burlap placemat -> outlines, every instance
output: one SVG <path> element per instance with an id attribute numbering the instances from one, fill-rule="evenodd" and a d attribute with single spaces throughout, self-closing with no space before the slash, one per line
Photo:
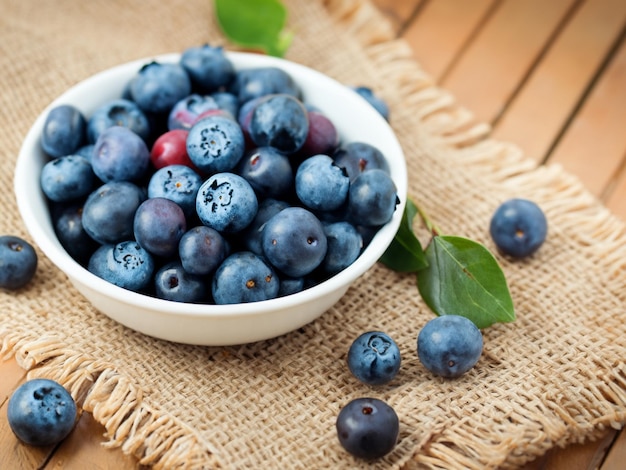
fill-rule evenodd
<path id="1" fill-rule="evenodd" d="M 572 178 L 556 167 L 535 168 L 514 146 L 489 140 L 487 127 L 478 123 L 415 64 L 405 43 L 392 40 L 388 27 L 370 4 L 351 0 L 288 2 L 290 28 L 296 36 L 287 57 L 315 68 L 345 83 L 370 85 L 388 100 L 392 111 L 392 122 L 407 156 L 411 194 L 447 233 L 471 237 L 494 249 L 487 232 L 489 217 L 500 202 L 511 196 L 529 197 L 543 206 L 550 223 L 549 239 L 536 256 L 522 263 L 499 259 L 508 279 L 519 320 L 485 330 L 485 352 L 476 368 L 458 380 L 435 379 L 421 367 L 415 351 L 417 332 L 432 315 L 417 294 L 414 277 L 376 266 L 349 290 L 344 298 L 314 323 L 280 338 L 239 347 L 193 347 L 156 340 L 122 327 L 94 310 L 43 255 L 36 278 L 28 288 L 14 294 L 0 292 L 0 334 L 4 356 L 14 355 L 31 374 L 58 379 L 76 394 L 88 389 L 83 405 L 110 433 L 110 443 L 159 468 L 354 468 L 366 466 L 340 449 L 334 426 L 338 410 L 352 398 L 367 395 L 386 399 L 396 410 L 402 423 L 399 444 L 389 456 L 367 468 L 489 468 L 518 466 L 553 447 L 593 437 L 608 426 L 619 427 L 626 421 L 626 394 L 624 297 L 626 278 L 624 256 L 625 228 Z M 109 66 L 146 56 L 177 51 L 206 42 L 223 44 L 212 18 L 211 0 L 71 1 L 7 0 L 0 18 L 0 84 L 0 153 L 1 203 L 0 232 L 27 237 L 11 190 L 14 161 L 26 131 L 43 108 L 67 87 Z M 345 364 L 346 351 L 355 336 L 368 329 L 383 329 L 395 337 L 404 356 L 400 375 L 389 385 L 371 389 L 352 378 Z"/>

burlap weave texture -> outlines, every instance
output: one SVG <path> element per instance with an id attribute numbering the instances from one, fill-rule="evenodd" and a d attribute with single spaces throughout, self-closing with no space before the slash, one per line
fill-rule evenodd
<path id="1" fill-rule="evenodd" d="M 477 122 L 444 91 L 437 88 L 413 60 L 405 43 L 392 40 L 384 22 L 368 3 L 348 0 L 311 1 L 291 0 L 289 24 L 296 37 L 287 58 L 313 67 L 345 83 L 371 85 L 391 104 L 392 122 L 407 157 L 410 193 L 446 233 L 470 237 L 493 248 L 486 229 L 494 208 L 508 196 L 533 198 L 545 209 L 550 225 L 548 241 L 534 258 L 519 263 L 501 258 L 519 318 L 515 323 L 485 329 L 485 351 L 477 367 L 457 381 L 435 379 L 420 366 L 414 347 L 419 329 L 433 315 L 418 297 L 414 278 L 377 266 L 360 279 L 339 303 L 312 324 L 279 338 L 239 347 L 193 347 L 156 340 L 124 328 L 92 309 L 43 255 L 37 277 L 29 287 L 15 294 L 0 292 L 0 336 L 6 356 L 12 354 L 35 375 L 58 379 L 74 392 L 90 389 L 82 406 L 109 430 L 112 444 L 159 468 L 365 468 L 340 449 L 333 426 L 340 407 L 352 398 L 368 395 L 383 398 L 395 407 L 401 422 L 401 438 L 393 454 L 366 468 L 489 468 L 518 466 L 552 447 L 589 438 L 609 426 L 620 427 L 626 420 L 624 289 L 626 278 L 624 256 L 625 226 L 592 198 L 575 179 L 555 167 L 536 168 L 512 145 L 489 140 L 487 127 Z M 14 162 L 23 137 L 40 111 L 66 88 L 96 72 L 119 63 L 205 43 L 224 44 L 214 22 L 210 0 L 135 1 L 129 0 L 58 1 L 6 0 L 0 21 L 1 123 L 0 128 L 1 232 L 26 236 L 11 189 Z M 370 388 L 351 378 L 344 361 L 351 340 L 367 329 L 384 329 L 397 340 L 404 358 L 400 374 L 389 386 Z"/>

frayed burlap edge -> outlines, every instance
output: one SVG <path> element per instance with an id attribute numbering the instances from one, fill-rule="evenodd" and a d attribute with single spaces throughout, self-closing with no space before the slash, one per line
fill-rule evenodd
<path id="1" fill-rule="evenodd" d="M 575 233 L 584 248 L 593 253 L 607 273 L 607 280 L 616 286 L 626 265 L 626 230 L 623 223 L 597 202 L 576 178 L 564 173 L 556 166 L 538 167 L 513 145 L 489 139 L 490 127 L 474 120 L 472 113 L 457 104 L 453 96 L 437 86 L 415 61 L 407 44 L 395 38 L 390 26 L 370 2 L 358 0 L 323 0 L 324 5 L 337 23 L 360 41 L 366 53 L 381 75 L 381 83 L 386 83 L 389 91 L 380 93 L 391 102 L 392 108 L 408 114 L 437 145 L 450 150 L 450 155 L 478 168 L 484 168 L 484 176 L 496 182 L 507 182 L 517 189 L 523 188 L 532 189 L 554 221 L 564 227 L 576 227 Z M 124 453 L 135 456 L 140 464 L 161 468 L 220 468 L 220 459 L 212 445 L 180 421 L 144 403 L 141 390 L 112 364 L 87 357 L 52 337 L 28 337 L 22 333 L 0 332 L 2 343 L 0 354 L 6 358 L 14 355 L 18 364 L 29 372 L 29 377 L 43 376 L 55 379 L 70 391 L 84 411 L 91 413 L 96 421 L 104 426 L 109 440 L 105 446 L 121 448 Z M 439 469 L 442 462 L 457 463 L 490 449 L 469 447 L 441 448 L 434 443 L 430 447 L 436 455 L 416 454 L 409 463 Z M 596 437 L 593 429 L 579 429 L 570 425 L 553 444 L 562 445 Z M 626 403 L 626 384 L 618 370 L 609 385 L 613 403 Z M 595 422 L 596 429 L 621 427 L 626 420 L 626 410 Z M 607 401 L 606 392 L 598 391 L 598 401 Z M 537 456 L 547 449 L 538 446 L 535 452 Z M 508 464 L 514 465 L 515 457 Z"/>
<path id="2" fill-rule="evenodd" d="M 210 443 L 202 441 L 198 434 L 178 420 L 144 403 L 141 390 L 124 374 L 119 373 L 113 365 L 104 361 L 96 360 L 72 349 L 62 342 L 50 337 L 26 338 L 21 333 L 0 333 L 1 343 L 0 354 L 5 358 L 14 356 L 17 363 L 28 372 L 28 378 L 43 377 L 55 380 L 64 386 L 72 395 L 81 409 L 91 414 L 96 421 L 104 426 L 108 440 L 104 445 L 111 448 L 120 448 L 124 453 L 136 457 L 140 465 L 152 466 L 156 469 L 191 469 L 220 468 L 219 460 Z"/>

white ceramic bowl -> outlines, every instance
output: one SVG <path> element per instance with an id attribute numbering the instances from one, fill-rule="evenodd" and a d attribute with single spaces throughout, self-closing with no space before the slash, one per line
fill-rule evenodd
<path id="1" fill-rule="evenodd" d="M 52 107 L 62 104 L 72 104 L 88 116 L 102 103 L 121 96 L 125 86 L 140 67 L 149 61 L 173 62 L 179 59 L 179 54 L 169 54 L 130 62 L 99 73 L 75 85 L 51 103 L 36 120 L 26 137 L 17 160 L 14 183 L 19 211 L 33 240 L 47 257 L 68 277 L 71 282 L 99 311 L 127 327 L 151 336 L 176 342 L 200 345 L 234 345 L 272 338 L 294 330 L 316 319 L 343 296 L 352 283 L 376 263 L 394 237 L 401 220 L 407 189 L 407 177 L 404 157 L 401 147 L 389 125 L 371 106 L 344 85 L 320 73 L 298 64 L 281 59 L 248 53 L 227 53 L 237 69 L 264 66 L 277 66 L 288 72 L 302 88 L 304 101 L 319 108 L 334 122 L 344 142 L 361 141 L 377 146 L 387 158 L 401 201 L 391 221 L 378 232 L 370 244 L 353 264 L 327 281 L 299 293 L 268 301 L 231 305 L 207 305 L 178 303 L 154 298 L 115 286 L 92 274 L 72 259 L 58 241 L 53 228 L 46 201 L 39 184 L 40 172 L 47 159 L 41 149 L 40 137 L 46 116 Z"/>

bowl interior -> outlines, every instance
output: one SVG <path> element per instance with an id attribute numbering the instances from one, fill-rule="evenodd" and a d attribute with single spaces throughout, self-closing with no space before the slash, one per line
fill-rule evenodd
<path id="1" fill-rule="evenodd" d="M 86 287 L 81 292 L 102 291 L 118 305 L 140 306 L 145 310 L 175 316 L 196 316 L 208 319 L 222 316 L 261 315 L 278 309 L 282 310 L 315 300 L 348 286 L 375 263 L 392 240 L 398 228 L 406 201 L 407 183 L 406 165 L 401 147 L 388 123 L 364 100 L 345 86 L 329 77 L 301 65 L 276 58 L 256 54 L 228 52 L 228 56 L 237 69 L 275 65 L 290 73 L 302 90 L 304 101 L 322 110 L 335 123 L 343 142 L 360 141 L 369 143 L 379 148 L 386 157 L 401 200 L 391 221 L 378 232 L 370 244 L 353 264 L 327 281 L 297 294 L 267 301 L 234 305 L 216 305 L 182 304 L 149 297 L 117 287 L 92 274 L 72 259 L 60 244 L 54 232 L 45 197 L 40 188 L 39 175 L 47 158 L 41 149 L 40 137 L 48 111 L 59 104 L 72 104 L 88 116 L 102 103 L 121 96 L 128 82 L 141 66 L 151 60 L 166 62 L 178 61 L 180 54 L 168 54 L 134 61 L 101 72 L 75 85 L 51 103 L 36 120 L 25 139 L 17 160 L 14 182 L 19 211 L 30 234 L 42 252 L 78 286 Z"/>

